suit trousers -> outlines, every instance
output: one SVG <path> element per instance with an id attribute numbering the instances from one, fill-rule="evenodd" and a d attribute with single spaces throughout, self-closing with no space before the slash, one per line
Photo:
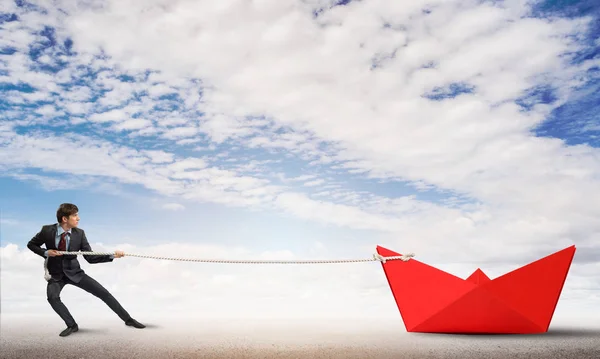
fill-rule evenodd
<path id="1" fill-rule="evenodd" d="M 70 284 L 82 289 L 104 301 L 124 322 L 131 318 L 129 314 L 113 296 L 111 293 L 95 280 L 86 274 L 83 277 L 79 283 L 77 283 L 71 280 L 64 274 L 59 280 L 54 277 L 48 281 L 47 288 L 47 299 L 53 309 L 64 321 L 67 326 L 74 326 L 76 323 L 69 311 L 60 298 L 60 294 L 65 285 Z"/>

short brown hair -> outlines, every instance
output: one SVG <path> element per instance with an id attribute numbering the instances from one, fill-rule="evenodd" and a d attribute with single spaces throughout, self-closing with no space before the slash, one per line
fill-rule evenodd
<path id="1" fill-rule="evenodd" d="M 78 213 L 78 208 L 75 204 L 67 203 L 62 203 L 59 207 L 56 214 L 58 222 L 59 223 L 63 222 L 62 221 L 62 217 L 68 217 L 70 216 Z"/>

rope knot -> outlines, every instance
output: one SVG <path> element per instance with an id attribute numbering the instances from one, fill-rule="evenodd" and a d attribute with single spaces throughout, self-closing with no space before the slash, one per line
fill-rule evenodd
<path id="1" fill-rule="evenodd" d="M 373 256 L 374 259 L 381 262 L 385 264 L 387 260 L 393 260 L 398 259 L 406 262 L 407 261 L 411 258 L 415 256 L 415 254 L 413 253 L 408 253 L 400 256 L 396 256 L 384 257 L 378 253 L 374 253 Z"/>
<path id="2" fill-rule="evenodd" d="M 386 263 L 386 259 L 384 257 L 377 253 L 374 253 L 373 255 L 374 259 L 379 261 L 383 263 Z"/>
<path id="3" fill-rule="evenodd" d="M 413 253 L 408 253 L 406 254 L 401 256 L 400 259 L 403 261 L 407 261 L 411 258 L 415 256 L 415 254 Z"/>

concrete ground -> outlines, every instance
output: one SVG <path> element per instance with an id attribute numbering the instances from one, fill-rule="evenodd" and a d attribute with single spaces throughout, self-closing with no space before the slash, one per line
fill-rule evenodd
<path id="1" fill-rule="evenodd" d="M 124 326 L 118 319 L 88 319 L 80 315 L 79 323 L 80 331 L 65 338 L 57 336 L 65 327 L 57 317 L 37 318 L 2 317 L 0 331 L 0 358 L 71 358 L 75 359 L 112 358 L 205 358 L 210 359 L 265 358 L 354 358 L 358 359 L 445 358 L 511 358 L 600 359 L 600 322 L 597 326 L 553 325 L 548 333 L 536 335 L 450 335 L 407 333 L 399 319 L 382 322 L 364 320 L 332 320 L 325 324 L 321 319 L 316 326 L 311 320 L 271 321 L 264 320 L 186 319 L 178 322 L 155 318 L 136 318 L 148 326 L 142 330 Z"/>

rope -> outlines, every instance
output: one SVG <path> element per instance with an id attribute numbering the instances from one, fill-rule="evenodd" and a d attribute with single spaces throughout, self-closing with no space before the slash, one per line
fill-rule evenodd
<path id="1" fill-rule="evenodd" d="M 220 263 L 253 264 L 328 264 L 366 262 L 379 261 L 383 263 L 390 260 L 396 260 L 407 261 L 414 256 L 414 252 L 399 256 L 392 256 L 384 257 L 377 253 L 373 254 L 373 258 L 363 259 L 349 259 L 327 260 L 241 260 L 219 259 L 206 259 L 180 258 L 156 256 L 136 254 L 127 254 L 126 252 L 125 256 L 153 259 L 195 262 Z M 57 253 L 65 255 L 96 255 L 100 256 L 109 255 L 114 255 L 114 252 L 85 252 L 79 251 L 75 252 L 63 251 L 57 251 Z M 48 258 L 45 258 L 44 265 L 44 277 L 47 282 L 52 278 L 47 268 L 47 264 Z"/>
<path id="2" fill-rule="evenodd" d="M 394 256 L 384 257 L 376 253 L 370 259 L 349 259 L 327 260 L 242 260 L 220 259 L 205 259 L 183 258 L 179 258 L 156 256 L 133 254 L 127 254 L 126 252 L 125 256 L 154 259 L 165 260 L 185 261 L 192 262 L 223 263 L 250 264 L 302 264 L 347 263 L 364 262 L 379 261 L 383 263 L 389 260 L 398 260 L 407 261 L 414 256 L 414 253 L 410 253 L 400 256 Z M 114 255 L 114 252 L 79 252 L 57 251 L 58 253 L 66 255 Z"/>

